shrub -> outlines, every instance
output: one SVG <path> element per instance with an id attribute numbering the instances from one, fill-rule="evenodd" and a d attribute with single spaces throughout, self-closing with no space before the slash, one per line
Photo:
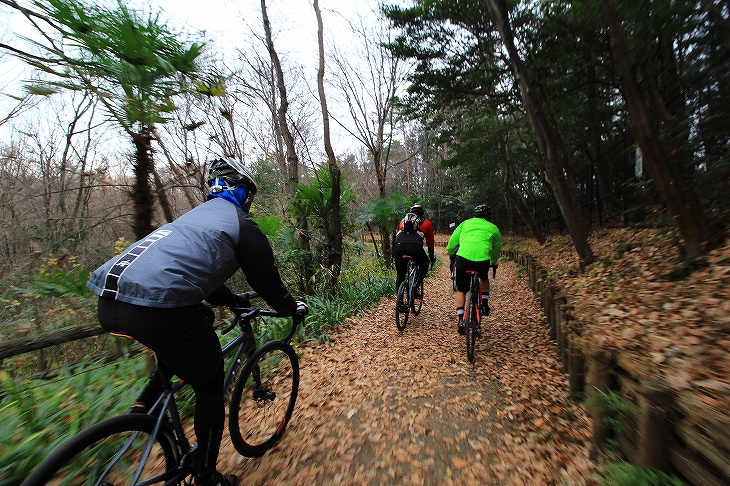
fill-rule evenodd
<path id="1" fill-rule="evenodd" d="M 611 462 L 606 464 L 606 475 L 603 482 L 604 486 L 683 486 L 683 482 L 676 478 L 665 473 L 651 469 L 643 469 L 625 462 Z"/>

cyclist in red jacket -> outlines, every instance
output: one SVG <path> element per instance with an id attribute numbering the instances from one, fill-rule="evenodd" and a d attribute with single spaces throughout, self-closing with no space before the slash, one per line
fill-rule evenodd
<path id="1" fill-rule="evenodd" d="M 427 274 L 430 260 L 432 266 L 435 262 L 434 249 L 435 245 L 434 230 L 430 221 L 424 217 L 424 208 L 419 204 L 415 204 L 410 208 L 410 212 L 399 222 L 398 231 L 395 237 L 393 252 L 397 274 L 396 283 L 396 290 L 405 279 L 407 264 L 406 260 L 401 257 L 408 254 L 419 267 L 419 274 L 416 289 L 420 289 L 420 284 Z M 424 238 L 428 251 L 428 257 L 423 248 Z M 423 298 L 420 294 L 415 298 Z"/>

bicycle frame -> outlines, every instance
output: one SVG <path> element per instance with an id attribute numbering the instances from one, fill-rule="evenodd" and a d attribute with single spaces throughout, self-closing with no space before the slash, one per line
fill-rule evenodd
<path id="1" fill-rule="evenodd" d="M 471 281 L 470 290 L 473 296 L 477 296 L 480 302 L 481 300 L 481 286 L 477 271 L 471 270 L 467 270 L 466 273 L 471 274 Z M 478 322 L 481 323 L 481 316 L 479 304 L 478 304 L 474 297 L 472 301 L 474 306 Z"/>
<path id="2" fill-rule="evenodd" d="M 413 295 L 416 285 L 418 279 L 417 272 L 419 271 L 417 266 L 414 262 L 412 258 L 409 258 L 407 264 L 407 275 L 409 298 L 409 302 L 413 302 Z"/>

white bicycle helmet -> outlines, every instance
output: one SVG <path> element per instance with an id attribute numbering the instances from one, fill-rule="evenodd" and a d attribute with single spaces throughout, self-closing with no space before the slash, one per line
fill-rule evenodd
<path id="1" fill-rule="evenodd" d="M 257 191 L 257 185 L 252 172 L 239 161 L 233 158 L 228 157 L 215 159 L 211 161 L 208 173 L 208 183 L 211 187 L 211 192 L 220 192 L 224 190 L 231 190 L 242 186 L 247 188 L 251 196 L 255 195 Z M 222 180 L 226 185 L 220 184 Z"/>

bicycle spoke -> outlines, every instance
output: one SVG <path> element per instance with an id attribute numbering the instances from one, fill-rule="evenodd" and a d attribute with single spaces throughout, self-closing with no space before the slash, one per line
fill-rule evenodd
<path id="1" fill-rule="evenodd" d="M 147 416 L 137 417 L 121 416 L 101 423 L 87 430 L 65 443 L 42 463 L 27 480 L 31 484 L 45 484 L 57 486 L 127 486 L 162 485 L 181 473 L 174 469 L 175 459 L 173 440 L 166 432 L 158 435 L 156 440 L 151 440 L 151 434 L 154 428 L 154 419 Z M 179 483 L 181 478 L 177 478 L 174 482 Z"/>
<path id="2" fill-rule="evenodd" d="M 414 296 L 411 302 L 411 309 L 413 312 L 414 316 L 417 316 L 419 314 L 422 307 L 423 301 L 424 285 L 423 280 L 417 288 L 420 293 L 421 298 Z"/>

